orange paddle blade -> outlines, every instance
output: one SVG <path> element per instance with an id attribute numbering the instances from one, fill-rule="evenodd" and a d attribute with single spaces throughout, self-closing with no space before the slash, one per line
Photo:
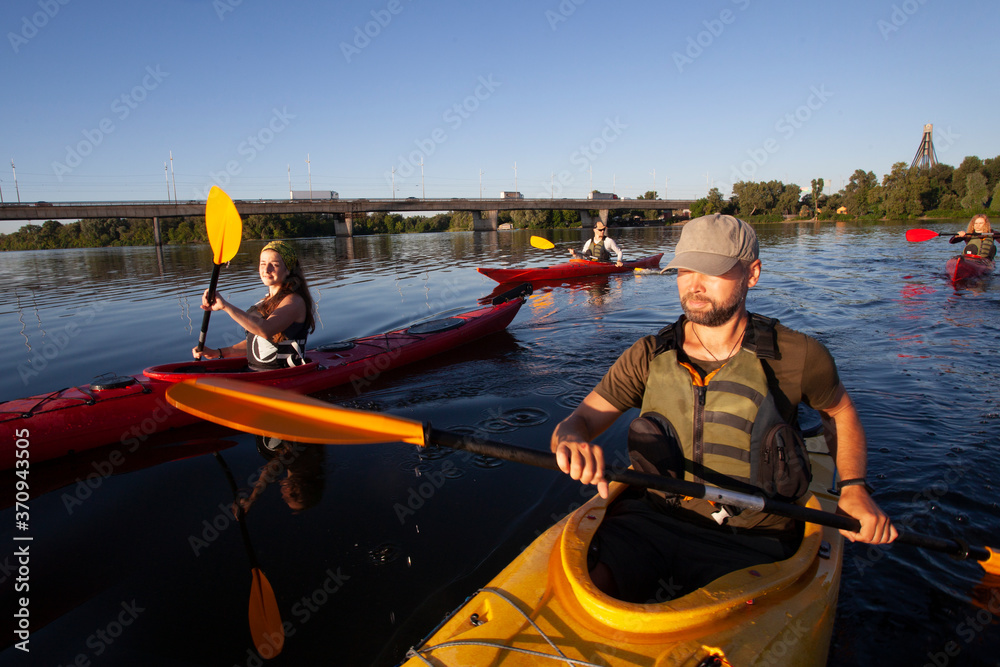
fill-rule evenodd
<path id="1" fill-rule="evenodd" d="M 366 444 L 390 442 L 403 442 L 425 446 L 423 423 L 391 415 L 343 408 L 310 397 L 247 382 L 220 378 L 198 378 L 177 383 L 167 390 L 166 397 L 171 404 L 201 418 L 246 432 L 298 442 L 324 444 Z"/>
<path id="2" fill-rule="evenodd" d="M 242 222 L 234 203 L 228 195 L 218 186 L 212 186 L 206 205 L 206 224 L 209 241 L 213 252 L 213 263 L 218 265 L 230 261 L 236 254 L 240 245 L 242 233 Z"/>
<path id="3" fill-rule="evenodd" d="M 258 653 L 265 659 L 273 658 L 281 652 L 285 640 L 283 625 L 275 596 L 267 578 L 261 570 L 255 567 L 252 571 L 252 585 L 249 606 L 249 622 L 251 634 Z"/>
<path id="4" fill-rule="evenodd" d="M 984 561 L 980 561 L 980 564 L 988 574 L 1000 575 L 1000 550 L 988 546 L 984 547 L 990 552 L 990 557 Z"/>

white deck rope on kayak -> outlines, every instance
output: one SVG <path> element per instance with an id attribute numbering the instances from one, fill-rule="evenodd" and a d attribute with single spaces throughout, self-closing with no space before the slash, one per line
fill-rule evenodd
<path id="1" fill-rule="evenodd" d="M 490 648 L 495 648 L 560 662 L 570 665 L 582 667 L 602 667 L 596 663 L 569 658 L 561 650 L 515 602 L 498 589 L 486 588 L 480 590 L 476 593 L 491 593 L 499 597 L 506 602 L 523 617 L 550 646 L 558 655 L 547 654 L 531 650 L 508 646 L 501 643 L 473 640 L 452 641 L 432 646 L 428 646 L 417 649 L 411 648 L 407 653 L 407 658 L 414 657 L 419 658 L 424 664 L 433 667 L 433 663 L 427 660 L 421 653 L 429 653 L 438 649 L 460 646 L 478 646 Z"/>

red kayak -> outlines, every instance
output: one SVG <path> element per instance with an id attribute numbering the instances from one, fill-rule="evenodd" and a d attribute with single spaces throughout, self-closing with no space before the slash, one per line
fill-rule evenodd
<path id="1" fill-rule="evenodd" d="M 995 263 L 991 259 L 977 255 L 968 254 L 951 257 L 947 262 L 946 267 L 947 274 L 953 283 L 980 277 L 988 274 L 993 271 Z"/>
<path id="2" fill-rule="evenodd" d="M 642 259 L 623 262 L 623 267 L 618 267 L 612 262 L 599 262 L 583 259 L 573 259 L 566 263 L 545 267 L 514 269 L 490 268 L 477 268 L 480 273 L 500 283 L 531 281 L 558 280 L 586 276 L 616 273 L 631 272 L 636 268 L 649 268 L 658 266 L 663 253 L 659 253 Z"/>
<path id="3" fill-rule="evenodd" d="M 309 394 L 351 382 L 359 393 L 386 371 L 420 360 L 507 328 L 532 288 L 521 286 L 495 298 L 492 305 L 450 317 L 418 323 L 405 328 L 324 346 L 307 351 L 307 365 L 268 371 L 249 371 L 245 358 L 184 362 L 146 368 L 141 375 L 99 378 L 90 384 L 0 403 L 0 471 L 15 467 L 15 460 L 27 458 L 32 464 L 107 444 L 122 443 L 134 451 L 154 433 L 193 423 L 199 419 L 168 404 L 164 397 L 167 388 L 178 381 L 205 375 L 235 378 Z"/>

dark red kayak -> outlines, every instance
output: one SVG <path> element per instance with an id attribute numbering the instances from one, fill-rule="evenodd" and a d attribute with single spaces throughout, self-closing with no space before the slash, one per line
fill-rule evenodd
<path id="1" fill-rule="evenodd" d="M 477 268 L 480 273 L 500 283 L 545 281 L 574 278 L 586 276 L 616 273 L 631 272 L 636 268 L 649 268 L 658 266 L 663 253 L 659 253 L 642 259 L 624 262 L 622 267 L 618 267 L 612 262 L 599 262 L 582 259 L 573 259 L 568 262 L 552 266 L 514 269 L 496 268 Z"/>
<path id="2" fill-rule="evenodd" d="M 977 278 L 992 273 L 995 265 L 994 261 L 988 258 L 977 255 L 967 254 L 952 257 L 947 261 L 946 268 L 947 273 L 952 282 L 957 282 Z"/>
<path id="3" fill-rule="evenodd" d="M 307 394 L 352 382 L 359 393 L 387 370 L 407 365 L 507 328 L 532 289 L 526 284 L 497 297 L 491 305 L 449 317 L 417 323 L 405 328 L 323 346 L 307 351 L 307 365 L 267 371 L 249 371 L 245 358 L 182 362 L 147 368 L 141 375 L 100 378 L 89 384 L 0 403 L 0 470 L 12 469 L 18 459 L 28 459 L 32 464 L 107 444 L 120 443 L 134 451 L 157 432 L 193 423 L 199 419 L 174 407 L 165 400 L 166 389 L 178 381 L 201 376 L 230 377 Z"/>

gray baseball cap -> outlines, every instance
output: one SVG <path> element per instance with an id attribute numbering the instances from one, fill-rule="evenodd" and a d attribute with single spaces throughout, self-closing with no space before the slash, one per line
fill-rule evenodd
<path id="1" fill-rule="evenodd" d="M 666 268 L 685 269 L 712 276 L 718 276 L 726 273 L 741 260 L 752 261 L 758 259 L 759 252 L 756 234 L 752 227 L 744 221 L 729 215 L 712 214 L 694 219 L 685 224 L 675 250 L 675 255 Z"/>

